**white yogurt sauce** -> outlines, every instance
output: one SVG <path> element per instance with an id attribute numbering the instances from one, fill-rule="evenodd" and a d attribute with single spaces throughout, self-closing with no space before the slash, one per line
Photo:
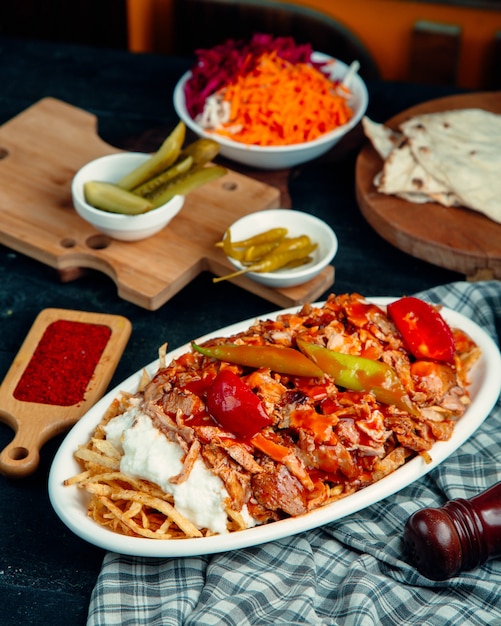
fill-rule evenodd
<path id="1" fill-rule="evenodd" d="M 169 478 L 180 473 L 183 467 L 182 461 L 183 451 L 179 444 L 167 440 L 163 433 L 154 426 L 150 418 L 139 410 L 138 406 L 133 406 L 128 411 L 112 419 L 105 427 L 107 439 L 118 449 L 124 453 L 119 467 L 123 473 L 132 477 L 145 479 L 155 483 L 168 493 L 173 495 L 176 509 L 199 528 L 207 528 L 216 533 L 222 534 L 228 532 L 226 527 L 227 517 L 224 507 L 224 502 L 228 494 L 221 479 L 208 470 L 201 459 L 197 459 L 187 479 L 179 484 L 169 483 Z"/>

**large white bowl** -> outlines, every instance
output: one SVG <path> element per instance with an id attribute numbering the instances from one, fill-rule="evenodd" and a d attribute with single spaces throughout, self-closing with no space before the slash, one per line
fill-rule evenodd
<path id="1" fill-rule="evenodd" d="M 258 283 L 275 288 L 290 287 L 305 283 L 317 276 L 334 258 L 338 249 L 338 240 L 333 230 L 322 220 L 310 214 L 299 211 L 287 209 L 272 209 L 255 212 L 243 217 L 238 220 L 230 226 L 231 237 L 232 241 L 242 240 L 276 227 L 287 227 L 289 237 L 308 235 L 313 242 L 318 244 L 317 248 L 311 255 L 312 261 L 299 267 L 291 269 L 283 269 L 267 273 L 249 272 L 245 275 Z M 234 259 L 227 257 L 237 270 L 242 269 L 243 265 Z"/>
<path id="2" fill-rule="evenodd" d="M 180 119 L 194 132 L 199 136 L 210 138 L 217 141 L 220 145 L 220 155 L 237 162 L 261 169 L 271 170 L 287 168 L 310 161 L 324 154 L 340 141 L 343 137 L 359 123 L 366 111 L 368 104 L 368 92 L 365 84 L 358 74 L 353 75 L 348 85 L 353 93 L 349 103 L 355 113 L 349 122 L 339 128 L 335 129 L 312 141 L 284 146 L 257 146 L 244 144 L 204 130 L 189 114 L 185 102 L 184 86 L 191 76 L 191 72 L 186 72 L 178 82 L 175 88 L 173 98 L 174 107 Z M 349 68 L 346 64 L 325 54 L 314 52 L 312 56 L 312 60 L 321 62 L 328 61 L 333 62 L 328 66 L 324 66 L 323 71 L 333 80 L 343 80 L 347 73 Z"/>
<path id="3" fill-rule="evenodd" d="M 72 182 L 72 194 L 74 207 L 80 216 L 95 227 L 99 231 L 114 239 L 125 241 L 137 241 L 154 235 L 164 228 L 181 209 L 184 203 L 184 196 L 177 195 L 164 205 L 139 215 L 128 215 L 109 212 L 95 208 L 86 202 L 84 194 L 84 184 L 88 181 L 99 181 L 115 183 L 125 175 L 150 157 L 147 153 L 139 153 L 123 152 L 100 157 L 86 164 L 75 175 Z"/>

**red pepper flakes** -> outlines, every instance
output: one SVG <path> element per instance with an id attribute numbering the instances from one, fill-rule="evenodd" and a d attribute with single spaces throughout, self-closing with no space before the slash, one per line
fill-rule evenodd
<path id="1" fill-rule="evenodd" d="M 59 320 L 50 324 L 45 331 L 14 392 L 14 397 L 21 401 L 63 406 L 72 406 L 83 400 L 88 385 L 111 335 L 111 329 L 105 325 L 63 320 Z"/>

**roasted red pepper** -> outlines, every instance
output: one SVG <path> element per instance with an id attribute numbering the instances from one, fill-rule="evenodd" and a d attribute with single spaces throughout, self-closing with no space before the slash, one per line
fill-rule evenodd
<path id="1" fill-rule="evenodd" d="M 414 415 L 420 414 L 412 403 L 396 372 L 383 362 L 369 359 L 355 355 L 340 353 L 316 344 L 312 344 L 298 339 L 297 343 L 300 349 L 310 358 L 326 373 L 332 377 L 336 385 L 354 391 L 365 391 L 372 392 L 378 401 L 388 405 L 393 405 Z"/>
<path id="2" fill-rule="evenodd" d="M 247 367 L 259 368 L 266 367 L 277 373 L 316 378 L 323 378 L 324 372 L 312 361 L 299 351 L 294 349 L 275 345 L 255 345 L 223 344 L 206 347 L 192 343 L 193 349 L 208 357 Z"/>
<path id="3" fill-rule="evenodd" d="M 409 350 L 415 357 L 435 360 L 449 363 L 453 362 L 456 349 L 454 337 L 452 331 L 436 308 L 426 302 L 415 297 L 404 297 L 388 305 L 387 310 L 389 316 L 393 321 L 403 338 Z"/>
<path id="4" fill-rule="evenodd" d="M 240 377 L 230 370 L 222 369 L 207 392 L 206 401 L 208 411 L 213 418 L 221 427 L 237 436 L 245 439 L 250 438 L 263 428 L 269 425 L 272 421 L 265 409 L 264 405 L 258 397 L 252 390 Z"/>

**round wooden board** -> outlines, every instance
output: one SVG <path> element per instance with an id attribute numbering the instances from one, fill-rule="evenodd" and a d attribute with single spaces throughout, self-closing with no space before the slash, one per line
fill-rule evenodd
<path id="1" fill-rule="evenodd" d="M 378 193 L 373 183 L 374 178 L 382 167 L 382 160 L 368 141 L 359 154 L 356 165 L 356 188 L 357 200 L 362 213 L 371 226 L 386 240 L 401 250 L 415 257 L 462 274 L 472 280 L 481 279 L 501 279 L 501 224 L 493 221 L 478 212 L 460 207 L 444 207 L 436 203 L 415 204 L 393 196 Z M 401 113 L 385 123 L 395 130 L 405 120 L 417 115 L 455 109 L 480 108 L 496 113 L 501 113 L 501 92 L 487 92 L 446 97 L 420 104 Z"/>

